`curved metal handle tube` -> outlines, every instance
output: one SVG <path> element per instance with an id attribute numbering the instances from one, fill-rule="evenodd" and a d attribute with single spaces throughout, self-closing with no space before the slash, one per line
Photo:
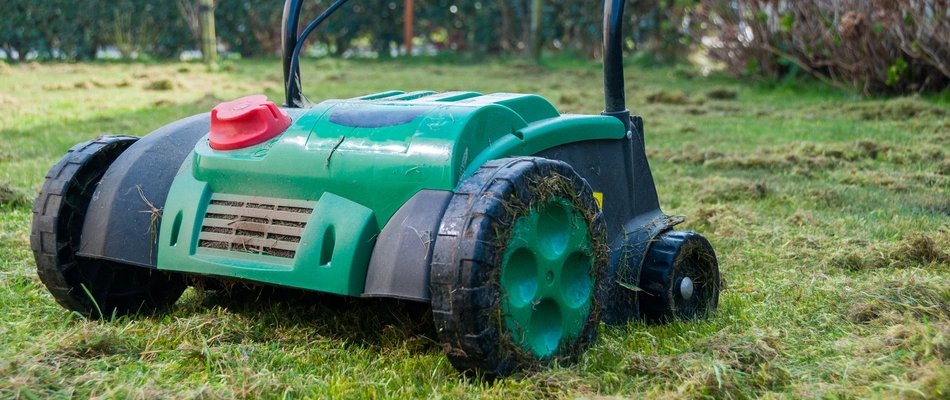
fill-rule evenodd
<path id="1" fill-rule="evenodd" d="M 625 0 L 606 0 L 604 8 L 604 24 L 603 29 L 604 41 L 603 54 L 605 93 L 605 110 L 602 114 L 615 116 L 620 119 L 626 127 L 630 128 L 629 112 L 626 108 L 624 89 L 622 39 L 622 25 Z M 285 102 L 287 106 L 292 107 L 299 103 L 301 97 L 300 88 L 295 84 L 291 86 L 291 75 L 299 75 L 299 66 L 294 65 L 293 55 L 300 39 L 297 34 L 299 26 L 299 19 L 302 6 L 302 0 L 286 0 L 284 5 L 281 34 L 283 54 L 283 70 L 285 90 Z"/>
<path id="2" fill-rule="evenodd" d="M 349 0 L 337 0 L 307 26 L 300 35 L 296 36 L 297 23 L 299 19 L 300 7 L 299 0 L 286 0 L 282 35 L 293 34 L 293 46 L 289 46 L 291 51 L 287 53 L 289 41 L 283 41 L 284 47 L 284 58 L 285 84 L 287 107 L 299 108 L 304 105 L 305 99 L 301 92 L 301 85 L 299 77 L 299 56 L 304 42 L 311 32 Z"/>
<path id="3" fill-rule="evenodd" d="M 642 127 L 635 126 L 632 122 L 630 112 L 625 105 L 623 55 L 623 40 L 622 29 L 625 0 L 606 0 L 604 8 L 604 19 L 603 34 L 604 38 L 603 53 L 604 76 L 605 110 L 600 114 L 618 118 L 623 124 L 626 132 L 630 134 L 634 131 L 641 135 Z"/>
<path id="4" fill-rule="evenodd" d="M 606 113 L 620 112 L 626 110 L 624 88 L 622 40 L 622 28 L 625 0 L 605 0 L 603 35 L 604 39 L 603 54 Z"/>
<path id="5" fill-rule="evenodd" d="M 298 26 L 300 14 L 302 7 L 302 0 L 286 0 L 283 11 L 281 33 L 284 84 L 285 88 L 285 105 L 293 108 L 300 98 L 300 92 L 296 84 L 291 87 L 290 83 L 292 74 L 299 75 L 299 70 L 292 70 L 292 57 L 298 41 Z"/>

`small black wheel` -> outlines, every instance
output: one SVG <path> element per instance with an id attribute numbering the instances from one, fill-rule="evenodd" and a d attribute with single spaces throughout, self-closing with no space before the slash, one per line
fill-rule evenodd
<path id="1" fill-rule="evenodd" d="M 541 158 L 524 157 L 489 161 L 462 183 L 448 205 L 435 243 L 430 281 L 434 319 L 441 343 L 451 363 L 461 371 L 478 373 L 487 378 L 506 376 L 519 369 L 542 365 L 555 360 L 571 361 L 595 340 L 603 307 L 595 300 L 595 293 L 602 289 L 608 262 L 604 219 L 588 184 L 566 163 Z"/>
<path id="2" fill-rule="evenodd" d="M 705 318 L 717 308 L 720 289 L 720 278 L 717 258 L 713 249 L 707 239 L 698 233 L 685 231 L 669 231 L 659 236 L 649 248 L 641 271 L 639 304 L 641 316 L 649 322 L 664 322 L 676 318 L 683 320 L 691 320 Z"/>
<path id="3" fill-rule="evenodd" d="M 186 286 L 180 276 L 145 268 L 120 263 L 77 256 L 86 211 L 97 185 L 115 159 L 139 138 L 128 136 L 101 136 L 94 140 L 76 145 L 48 172 L 40 193 L 33 205 L 33 222 L 30 240 L 40 279 L 45 284 L 59 304 L 66 308 L 95 318 L 149 311 L 172 304 L 180 297 Z"/>

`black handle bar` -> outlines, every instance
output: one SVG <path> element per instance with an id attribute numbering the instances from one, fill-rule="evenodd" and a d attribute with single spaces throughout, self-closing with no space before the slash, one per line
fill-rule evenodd
<path id="1" fill-rule="evenodd" d="M 624 123 L 626 130 L 630 132 L 630 113 L 625 104 L 622 45 L 623 41 L 622 32 L 623 15 L 625 0 L 606 0 L 604 8 L 604 23 L 603 27 L 604 43 L 603 63 L 604 67 L 605 101 L 605 109 L 601 114 L 616 117 Z M 339 0 L 328 8 L 321 16 L 307 27 L 304 33 L 298 36 L 299 21 L 303 0 L 286 0 L 284 5 L 281 34 L 283 58 L 283 69 L 286 107 L 301 107 L 304 101 L 299 82 L 299 52 L 303 41 L 314 28 L 347 0 Z"/>

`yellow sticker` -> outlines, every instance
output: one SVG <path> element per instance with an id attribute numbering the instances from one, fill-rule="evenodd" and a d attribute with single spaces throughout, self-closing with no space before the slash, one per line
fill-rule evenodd
<path id="1" fill-rule="evenodd" d="M 603 207 L 603 193 L 601 192 L 593 192 L 593 196 L 595 199 L 598 205 L 602 210 Z"/>

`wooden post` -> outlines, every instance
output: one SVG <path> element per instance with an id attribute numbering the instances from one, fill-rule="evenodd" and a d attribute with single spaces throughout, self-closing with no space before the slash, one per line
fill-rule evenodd
<path id="1" fill-rule="evenodd" d="M 404 45 L 407 57 L 412 55 L 412 45 L 414 17 L 414 0 L 405 0 L 404 15 Z"/>
<path id="2" fill-rule="evenodd" d="M 530 23 L 531 39 L 530 48 L 532 57 L 538 62 L 540 61 L 541 57 L 542 43 L 543 45 L 541 34 L 541 22 L 543 14 L 542 11 L 542 0 L 532 0 L 532 6 Z"/>
<path id="3" fill-rule="evenodd" d="M 201 15 L 200 20 L 202 24 L 201 39 L 202 56 L 209 69 L 213 71 L 218 69 L 216 61 L 217 57 L 216 48 L 216 38 L 214 16 L 214 0 L 199 0 L 199 11 Z"/>

